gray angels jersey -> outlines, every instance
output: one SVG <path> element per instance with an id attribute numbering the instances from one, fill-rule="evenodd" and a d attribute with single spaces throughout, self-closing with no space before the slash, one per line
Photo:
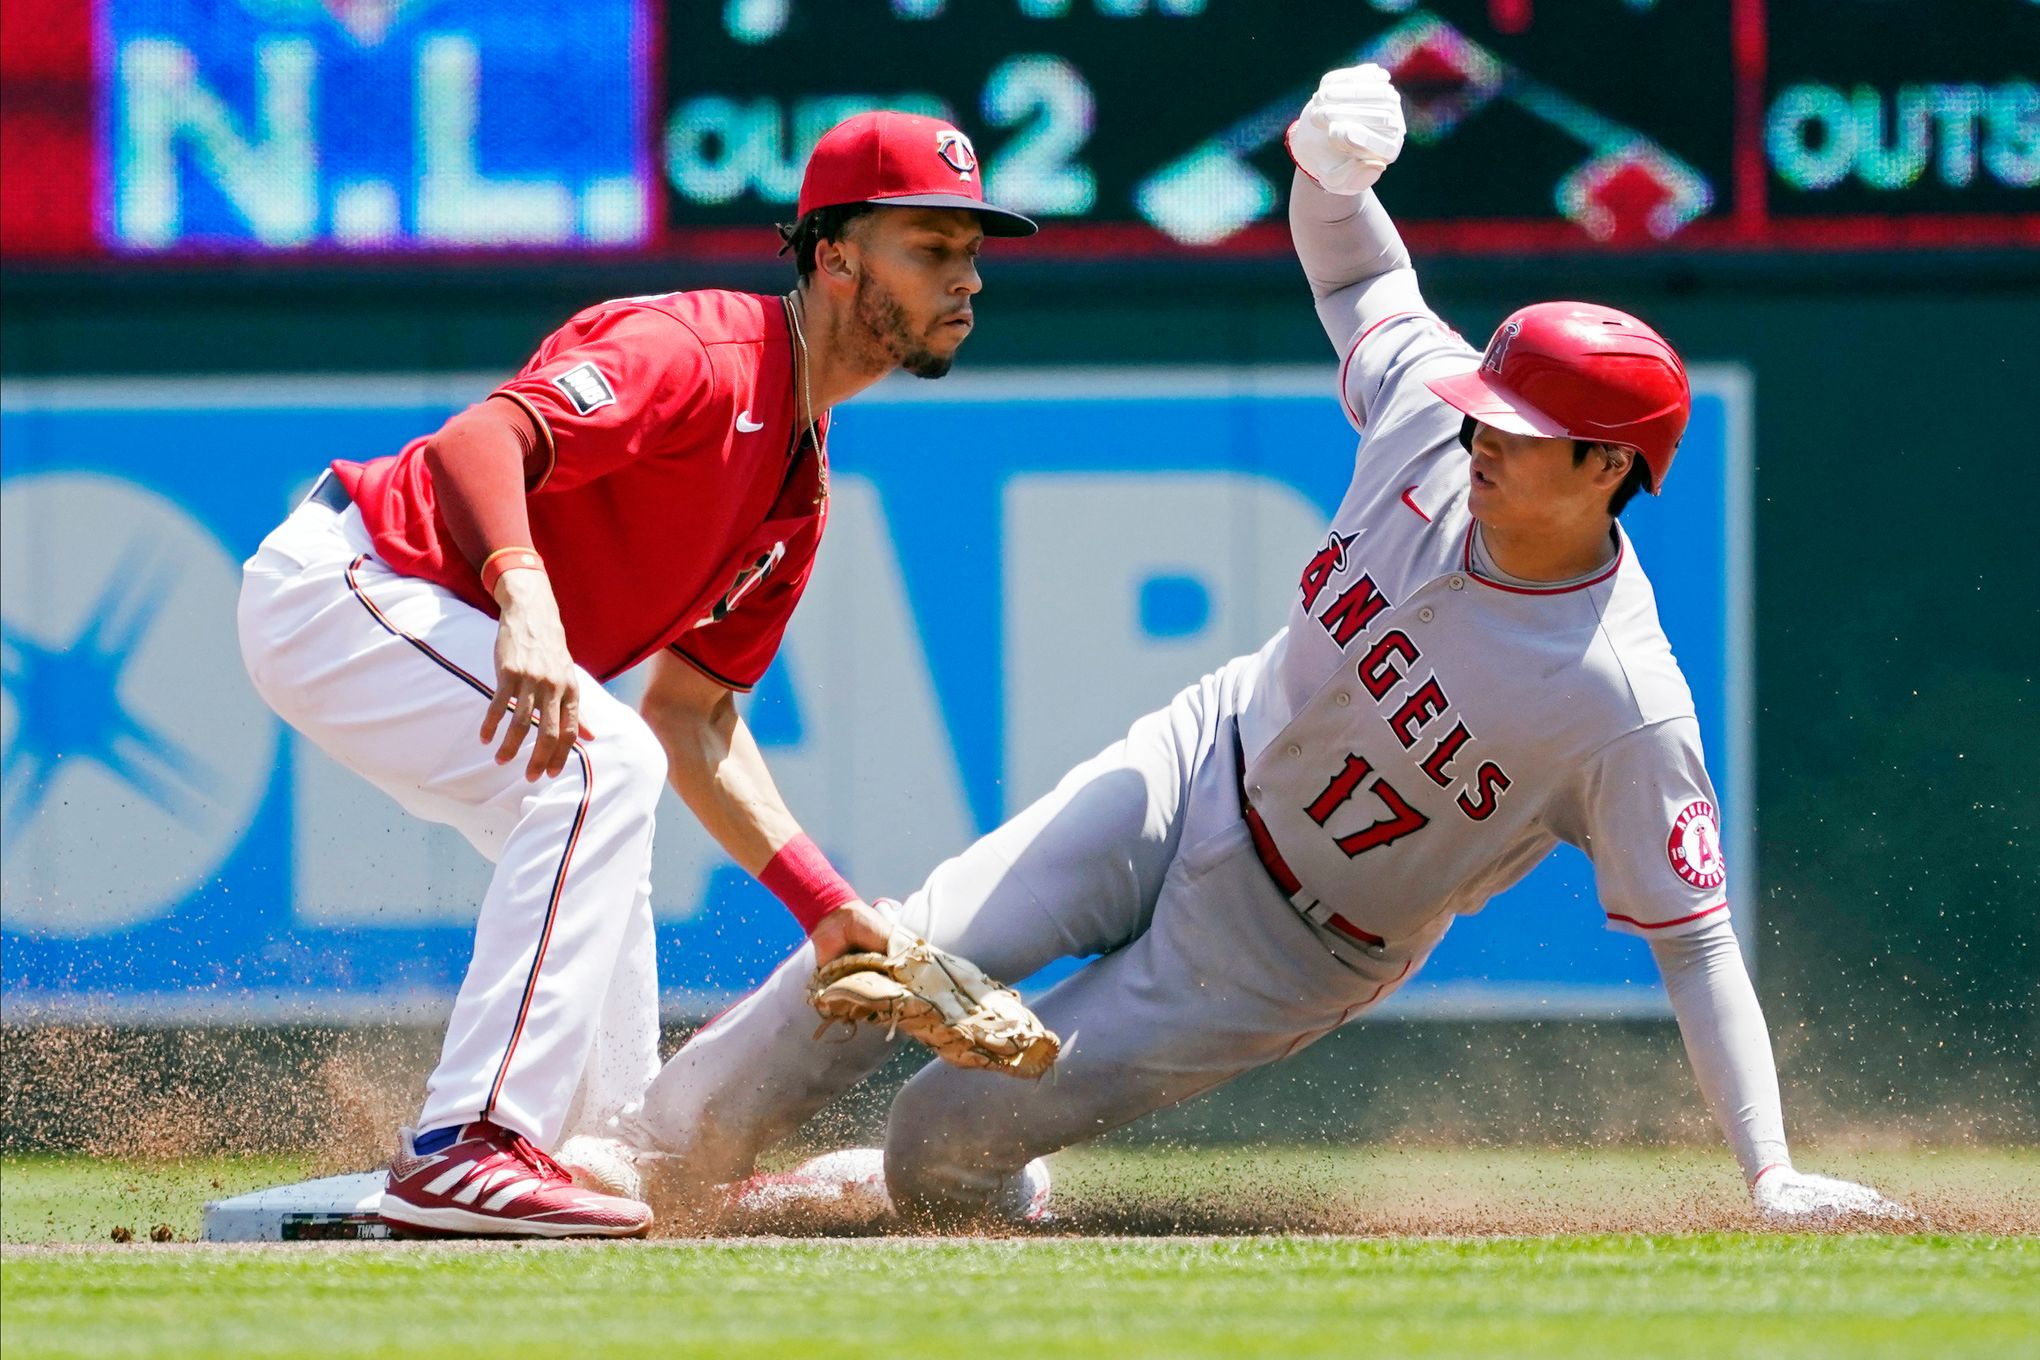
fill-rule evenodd
<path id="1" fill-rule="evenodd" d="M 1727 912 L 1719 822 L 1690 693 L 1661 629 L 1650 584 L 1618 524 L 1615 560 L 1587 580 L 1549 588 L 1503 583 L 1475 570 L 1467 454 L 1457 441 L 1461 415 L 1430 392 L 1423 379 L 1466 370 L 1481 356 L 1425 307 L 1412 272 L 1403 268 L 1325 297 L 1319 311 L 1342 354 L 1340 396 L 1351 422 L 1364 433 L 1353 480 L 1324 541 L 1303 568 L 1287 627 L 1262 649 L 1259 675 L 1239 717 L 1247 794 L 1304 891 L 1391 948 L 1435 935 L 1526 875 L 1560 840 L 1581 848 L 1593 862 L 1601 905 L 1612 928 L 1653 937 L 1691 932 Z"/>

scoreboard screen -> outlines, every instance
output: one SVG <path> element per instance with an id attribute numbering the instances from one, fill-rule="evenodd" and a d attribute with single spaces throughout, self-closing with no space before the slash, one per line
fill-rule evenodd
<path id="1" fill-rule="evenodd" d="M 1282 133 L 1325 68 L 1366 60 L 1388 67 L 1404 94 L 1410 141 L 1382 192 L 1400 221 L 1433 247 L 1487 250 L 1676 244 L 1804 247 L 2040 243 L 2040 3 L 2012 0 L 1507 0 L 736 0 L 673 7 L 666 36 L 667 121 L 661 135 L 669 229 L 681 233 L 789 212 L 804 155 L 819 133 L 846 113 L 878 103 L 949 116 L 975 136 L 991 197 L 1055 226 L 1034 249 L 1062 252 L 1283 248 L 1282 214 L 1290 173 Z"/>
<path id="2" fill-rule="evenodd" d="M 1382 193 L 1414 242 L 1435 251 L 2040 247 L 2040 0 L 1064 0 L 228 0 L 9 0 L 0 52 L 0 224 L 6 260 L 112 257 L 128 260 L 285 255 L 374 258 L 599 252 L 625 256 L 752 254 L 765 224 L 791 217 L 804 160 L 819 134 L 847 114 L 882 105 L 949 116 L 973 136 L 991 195 L 1049 228 L 1021 249 L 1033 257 L 1284 252 L 1285 128 L 1327 67 L 1367 60 L 1391 69 L 1405 98 L 1410 140 Z"/>

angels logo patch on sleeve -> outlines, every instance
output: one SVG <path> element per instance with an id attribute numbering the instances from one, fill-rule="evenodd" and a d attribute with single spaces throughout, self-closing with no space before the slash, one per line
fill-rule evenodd
<path id="1" fill-rule="evenodd" d="M 1726 879 L 1725 863 L 1721 851 L 1719 830 L 1714 806 L 1704 800 L 1694 800 L 1686 805 L 1675 818 L 1666 847 L 1671 866 L 1679 877 L 1693 887 L 1705 890 L 1719 888 Z"/>
<path id="2" fill-rule="evenodd" d="M 579 414 L 585 416 L 602 407 L 615 403 L 617 399 L 614 390 L 605 376 L 593 362 L 584 362 L 553 377 L 551 381 L 568 399 Z"/>

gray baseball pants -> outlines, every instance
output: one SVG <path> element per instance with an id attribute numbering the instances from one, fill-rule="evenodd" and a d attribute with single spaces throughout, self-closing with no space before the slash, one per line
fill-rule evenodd
<path id="1" fill-rule="evenodd" d="M 1242 819 L 1233 720 L 1259 667 L 1253 655 L 1234 661 L 1135 723 L 1126 737 L 1070 772 L 1052 792 L 939 868 L 900 907 L 903 926 L 1002 979 L 1023 978 L 1062 956 L 1098 957 L 1038 1000 L 1035 1011 L 1066 1043 L 1056 1067 L 1038 1083 L 932 1062 L 907 1083 L 891 1108 L 886 1139 L 887 1177 L 896 1203 L 971 1209 L 988 1206 L 1003 1181 L 1035 1157 L 1097 1136 L 1299 1050 L 1384 997 L 1421 962 L 1421 951 L 1369 957 L 1301 916 L 1267 875 Z M 755 1158 L 882 1064 L 889 1051 L 886 1034 L 869 1026 L 847 1039 L 840 1028 L 819 1039 L 804 989 L 815 960 L 804 944 L 755 991 L 696 1034 L 659 1072 L 627 1133 L 639 1146 L 677 1157 L 688 1181 L 725 1182 L 749 1174 Z"/>

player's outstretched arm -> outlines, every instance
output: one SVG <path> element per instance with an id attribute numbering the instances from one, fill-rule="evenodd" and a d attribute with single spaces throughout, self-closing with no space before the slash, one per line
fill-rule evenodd
<path id="1" fill-rule="evenodd" d="M 1754 1179 L 1767 1165 L 1789 1161 L 1773 1054 L 1761 1008 L 1742 958 L 1731 921 L 1725 911 L 1697 933 L 1650 941 L 1702 1093 L 1741 1165 L 1746 1180 Z"/>
<path id="2" fill-rule="evenodd" d="M 557 604 L 532 542 L 525 490 L 541 461 L 541 436 L 528 411 L 507 397 L 494 396 L 451 417 L 426 445 L 423 455 L 454 545 L 479 574 L 499 607 L 499 629 L 494 655 L 496 687 L 479 733 L 482 744 L 498 744 L 497 762 L 506 765 L 517 755 L 528 731 L 533 737 L 525 772 L 528 781 L 561 773 L 580 728 L 578 678 Z"/>
<path id="3" fill-rule="evenodd" d="M 1328 72 L 1287 133 L 1287 146 L 1297 168 L 1289 201 L 1293 241 L 1331 341 L 1342 354 L 1367 320 L 1369 284 L 1403 271 L 1409 298 L 1416 297 L 1411 258 L 1397 230 L 1371 189 L 1401 150 L 1405 131 L 1400 99 L 1384 69 L 1371 64 Z M 1401 298 L 1373 310 L 1407 309 L 1408 298 Z"/>
<path id="4" fill-rule="evenodd" d="M 1819 1224 L 1857 1217 L 1897 1219 L 1910 1212 L 1869 1187 L 1793 1169 L 1785 1140 L 1774 1058 L 1761 1009 L 1728 918 L 1723 913 L 1707 928 L 1682 937 L 1650 941 L 1706 1102 L 1735 1152 L 1758 1210 L 1781 1224 Z"/>
<path id="5" fill-rule="evenodd" d="M 670 780 L 682 799 L 732 859 L 771 888 L 803 921 L 822 963 L 853 950 L 888 951 L 892 922 L 856 895 L 820 857 L 783 800 L 755 740 L 735 708 L 733 694 L 669 652 L 656 656 L 640 710 L 667 753 Z"/>

